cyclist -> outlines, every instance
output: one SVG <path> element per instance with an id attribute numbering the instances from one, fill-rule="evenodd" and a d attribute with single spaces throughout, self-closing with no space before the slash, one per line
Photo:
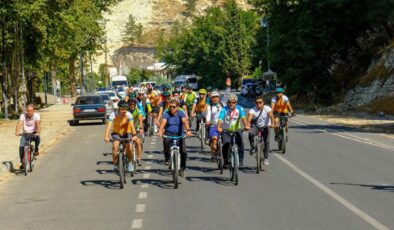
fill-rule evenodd
<path id="1" fill-rule="evenodd" d="M 22 113 L 20 116 L 19 122 L 17 124 L 15 134 L 16 136 L 20 136 L 20 130 L 22 126 L 23 128 L 23 133 L 26 134 L 35 134 L 33 138 L 32 139 L 35 143 L 35 149 L 34 156 L 38 156 L 39 154 L 40 135 L 41 129 L 41 121 L 39 113 L 36 113 L 34 109 L 34 105 L 33 104 L 29 104 L 26 108 L 26 113 Z M 21 136 L 19 148 L 20 162 L 22 163 L 24 148 L 26 141 L 25 137 Z M 23 169 L 23 163 L 20 167 L 20 169 Z"/>
<path id="2" fill-rule="evenodd" d="M 133 117 L 131 113 L 127 111 L 129 106 L 126 101 L 122 100 L 118 102 L 118 109 L 112 113 L 109 117 L 106 128 L 104 140 L 108 143 L 110 140 L 109 136 L 112 128 L 111 136 L 114 140 L 112 150 L 112 155 L 115 172 L 118 170 L 117 165 L 118 154 L 118 150 L 120 142 L 116 139 L 123 138 L 128 138 L 128 139 L 132 138 L 133 142 L 137 140 L 136 133 L 134 126 Z M 128 160 L 129 161 L 128 166 L 128 171 L 133 173 L 134 167 L 132 161 L 132 155 L 131 146 L 128 142 L 125 147 Z"/>
<path id="3" fill-rule="evenodd" d="M 171 99 L 170 103 L 169 110 L 164 113 L 161 125 L 160 124 L 159 136 L 162 137 L 163 135 L 174 136 L 184 136 L 184 128 L 186 132 L 186 136 L 190 137 L 192 135 L 185 115 L 184 111 L 179 109 L 179 100 L 175 99 Z M 185 143 L 183 139 L 179 141 L 180 145 L 180 152 L 181 158 L 179 175 L 182 177 L 184 176 L 184 171 L 186 167 L 186 161 L 187 155 L 185 147 Z M 166 164 L 169 164 L 170 156 L 170 147 L 171 139 L 164 139 L 164 146 L 165 160 Z"/>
<path id="4" fill-rule="evenodd" d="M 151 104 L 152 110 L 153 119 L 154 127 L 154 132 L 157 132 L 157 127 L 155 124 L 157 123 L 157 119 L 159 111 L 160 101 L 161 103 L 161 98 L 159 94 L 156 90 L 154 90 L 152 85 L 153 84 L 149 83 L 147 85 L 147 97 L 149 100 Z"/>
<path id="5" fill-rule="evenodd" d="M 220 112 L 217 125 L 217 129 L 219 133 L 222 133 L 223 151 L 223 156 L 226 168 L 228 165 L 228 151 L 230 146 L 231 140 L 230 133 L 235 133 L 235 141 L 238 146 L 239 150 L 238 155 L 239 153 L 239 162 L 240 167 L 243 167 L 244 149 L 243 138 L 241 128 L 241 119 L 243 124 L 246 131 L 249 130 L 249 125 L 246 119 L 246 116 L 244 110 L 241 106 L 237 105 L 238 97 L 234 94 L 230 94 L 228 97 L 227 107 L 226 105 Z"/>
<path id="6" fill-rule="evenodd" d="M 193 106 L 194 107 L 197 100 L 197 94 L 195 93 L 190 85 L 189 85 L 185 88 L 187 88 L 187 91 L 185 95 L 183 100 L 185 101 L 187 108 L 187 112 L 189 117 L 193 115 L 190 113 L 194 110 Z"/>
<path id="7" fill-rule="evenodd" d="M 136 99 L 132 99 L 128 101 L 129 106 L 128 111 L 132 114 L 135 128 L 137 133 L 137 139 L 135 142 L 137 157 L 137 162 L 138 166 L 141 166 L 142 152 L 142 148 L 144 133 L 143 115 L 141 111 L 138 109 L 136 105 L 137 103 Z"/>
<path id="8" fill-rule="evenodd" d="M 275 141 L 278 141 L 278 134 L 279 128 L 278 130 L 279 124 L 279 117 L 282 116 L 288 116 L 289 110 L 291 115 L 291 117 L 295 115 L 294 111 L 287 96 L 284 95 L 284 89 L 282 88 L 276 88 L 275 90 L 276 96 L 272 98 L 271 103 L 271 107 L 273 111 L 275 118 L 275 127 L 276 125 L 275 132 Z M 286 122 L 286 128 L 285 130 L 287 134 L 286 136 L 287 140 L 285 141 L 288 141 L 288 125 Z"/>
<path id="9" fill-rule="evenodd" d="M 147 130 L 148 124 L 148 116 L 151 116 L 152 110 L 151 106 L 150 101 L 146 96 L 145 94 L 145 90 L 143 88 L 139 88 L 141 89 L 138 89 L 137 100 L 137 106 L 139 110 L 143 113 L 144 123 L 144 129 L 145 133 Z"/>
<path id="10" fill-rule="evenodd" d="M 161 121 L 162 117 L 164 113 L 169 107 L 170 101 L 172 96 L 169 91 L 164 91 L 162 95 L 163 95 L 163 101 L 162 99 L 159 108 L 159 112 L 158 116 L 157 125 L 160 126 L 159 124 Z"/>
<path id="11" fill-rule="evenodd" d="M 202 118 L 205 123 L 206 121 L 205 115 L 207 108 L 207 99 L 206 94 L 207 96 L 207 91 L 204 89 L 200 89 L 199 92 L 199 96 L 195 102 L 192 108 L 192 112 L 191 113 L 193 118 L 195 118 L 197 115 L 196 126 L 196 130 L 198 133 L 199 129 L 199 125 L 201 121 Z"/>
<path id="12" fill-rule="evenodd" d="M 180 98 L 181 95 L 180 95 L 179 91 L 175 91 L 177 90 L 173 91 L 172 96 L 172 98 L 177 99 L 180 101 L 180 106 L 179 104 L 180 109 L 184 110 L 182 111 L 187 111 L 187 108 L 185 102 L 181 99 Z M 187 114 L 184 115 L 186 115 L 186 119 L 188 119 Z"/>
<path id="13" fill-rule="evenodd" d="M 257 149 L 254 149 L 254 137 L 258 134 L 259 130 L 262 134 L 264 144 L 264 158 L 263 165 L 269 165 L 269 161 L 268 159 L 269 155 L 270 143 L 270 131 L 269 127 L 275 126 L 275 122 L 272 110 L 268 105 L 264 105 L 264 101 L 263 96 L 257 96 L 255 102 L 256 106 L 250 109 L 248 116 L 248 121 L 251 126 L 251 129 L 249 133 L 249 140 L 251 148 L 250 155 L 253 155 Z"/>
<path id="14" fill-rule="evenodd" d="M 181 88 L 181 92 L 180 99 L 184 101 L 187 93 L 187 89 L 186 85 L 182 85 Z"/>
<path id="15" fill-rule="evenodd" d="M 136 98 L 136 94 L 131 86 L 130 88 L 129 86 L 127 94 L 125 98 L 126 103 L 127 102 L 131 99 Z"/>
<path id="16" fill-rule="evenodd" d="M 218 91 L 213 91 L 211 94 L 211 103 L 207 108 L 207 126 L 210 127 L 209 132 L 209 137 L 211 141 L 211 150 L 212 156 L 211 160 L 214 161 L 215 159 L 214 155 L 218 153 L 217 144 L 219 134 L 217 128 L 217 124 L 220 112 L 222 108 L 222 107 L 219 101 L 220 101 L 220 95 Z"/>

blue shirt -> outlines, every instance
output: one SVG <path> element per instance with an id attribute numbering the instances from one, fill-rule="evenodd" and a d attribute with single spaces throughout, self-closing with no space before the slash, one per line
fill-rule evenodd
<path id="1" fill-rule="evenodd" d="M 163 119 L 167 121 L 165 127 L 165 133 L 172 135 L 183 136 L 184 134 L 182 119 L 183 118 L 185 118 L 185 113 L 182 111 L 178 110 L 175 115 L 172 115 L 170 111 L 166 111 L 163 116 Z"/>
<path id="2" fill-rule="evenodd" d="M 231 111 L 228 106 L 223 107 L 220 112 L 218 120 L 222 121 L 222 129 L 228 131 L 233 132 L 241 129 L 241 120 L 246 117 L 244 110 L 241 106 L 237 105 L 235 109 Z"/>

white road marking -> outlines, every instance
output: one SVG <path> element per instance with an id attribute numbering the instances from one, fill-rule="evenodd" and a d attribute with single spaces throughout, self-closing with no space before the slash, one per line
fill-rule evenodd
<path id="1" fill-rule="evenodd" d="M 143 219 L 134 219 L 131 226 L 131 229 L 141 229 L 143 224 Z"/>
<path id="2" fill-rule="evenodd" d="M 145 212 L 146 205 L 144 204 L 137 204 L 136 207 L 135 212 L 137 213 L 141 213 Z"/>
<path id="3" fill-rule="evenodd" d="M 138 198 L 139 199 L 147 199 L 147 192 L 140 192 Z"/>
<path id="4" fill-rule="evenodd" d="M 149 184 L 143 184 L 142 183 L 141 188 L 149 188 Z"/>
<path id="5" fill-rule="evenodd" d="M 394 147 L 389 146 L 376 142 L 372 141 L 368 139 L 359 137 L 349 134 L 342 134 L 334 133 L 337 131 L 329 129 L 328 130 L 324 129 L 315 128 L 315 129 L 325 133 L 327 133 L 340 137 L 358 142 L 359 142 L 372 145 L 378 147 L 393 151 L 394 151 Z M 314 125 L 312 124 L 293 120 L 292 122 L 294 122 L 298 124 L 306 126 L 310 125 Z M 345 132 L 347 132 L 344 130 L 339 130 Z"/>
<path id="6" fill-rule="evenodd" d="M 150 178 L 150 174 L 148 173 L 144 174 L 143 175 L 143 179 L 147 179 Z"/>
<path id="7" fill-rule="evenodd" d="M 149 154 L 148 157 L 149 158 L 153 158 L 153 155 Z"/>
<path id="8" fill-rule="evenodd" d="M 149 170 L 153 167 L 150 166 L 145 166 L 145 170 Z"/>
<path id="9" fill-rule="evenodd" d="M 389 229 L 388 227 L 377 221 L 377 220 L 370 216 L 366 213 L 358 208 L 354 205 L 326 186 L 302 170 L 285 158 L 279 155 L 275 154 L 274 156 L 276 157 L 297 173 L 313 184 L 341 204 L 368 223 L 377 229 L 384 230 Z"/>

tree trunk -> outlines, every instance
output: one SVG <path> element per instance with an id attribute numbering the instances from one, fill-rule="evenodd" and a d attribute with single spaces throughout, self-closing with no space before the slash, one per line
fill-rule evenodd
<path id="1" fill-rule="evenodd" d="M 70 90 L 70 94 L 72 98 L 76 97 L 76 84 L 75 67 L 75 57 L 71 57 L 69 60 L 69 72 Z"/>
<path id="2" fill-rule="evenodd" d="M 21 26 L 20 28 L 20 57 L 21 75 L 21 87 L 22 88 L 18 89 L 21 93 L 22 100 L 21 102 L 21 106 L 23 109 L 23 111 L 26 107 L 27 101 L 27 94 L 26 96 L 27 90 L 26 79 L 25 75 L 24 60 L 24 54 L 23 35 L 23 31 Z"/>

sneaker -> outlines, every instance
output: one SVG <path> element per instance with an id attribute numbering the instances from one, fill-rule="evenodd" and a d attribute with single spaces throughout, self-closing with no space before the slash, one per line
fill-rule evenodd
<path id="1" fill-rule="evenodd" d="M 169 160 L 165 160 L 165 165 L 169 165 L 170 163 L 170 161 Z"/>
<path id="2" fill-rule="evenodd" d="M 39 151 L 36 151 L 34 154 L 34 156 L 39 156 Z"/>
<path id="3" fill-rule="evenodd" d="M 243 168 L 244 166 L 243 162 L 240 162 L 239 164 L 239 168 Z"/>
<path id="4" fill-rule="evenodd" d="M 132 162 L 129 162 L 127 168 L 128 172 L 133 172 L 134 170 L 134 166 Z"/>
<path id="5" fill-rule="evenodd" d="M 137 160 L 137 164 L 138 166 L 142 166 L 141 162 L 139 161 L 141 160 Z"/>
<path id="6" fill-rule="evenodd" d="M 269 165 L 269 160 L 268 159 L 264 159 L 263 164 L 267 166 Z"/>
<path id="7" fill-rule="evenodd" d="M 184 175 L 184 170 L 179 170 L 178 176 L 179 174 L 180 177 L 184 177 L 185 173 Z"/>

